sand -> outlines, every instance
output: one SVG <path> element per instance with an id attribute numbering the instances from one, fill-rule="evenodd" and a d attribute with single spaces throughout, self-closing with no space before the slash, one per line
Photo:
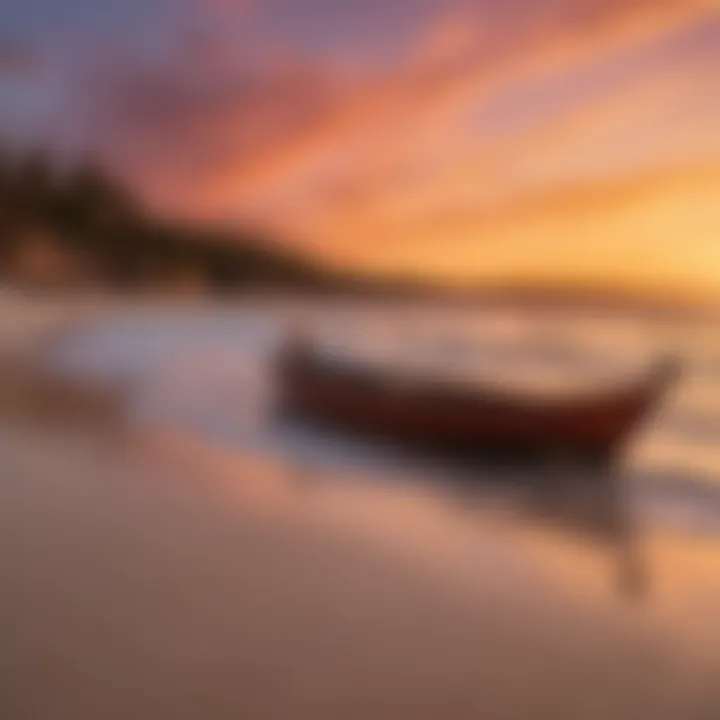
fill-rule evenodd
<path id="1" fill-rule="evenodd" d="M 97 422 L 45 423 L 14 419 L 6 410 L 0 422 L 0 617 L 3 639 L 0 716 L 9 720 L 143 720 L 217 718 L 307 719 L 530 718 L 696 719 L 720 717 L 720 643 L 714 609 L 720 597 L 717 548 L 710 542 L 652 539 L 648 553 L 659 570 L 656 596 L 637 606 L 612 595 L 594 551 L 536 530 L 522 530 L 474 506 L 442 500 L 429 491 L 396 491 L 310 481 L 261 457 L 220 456 L 178 437 L 107 433 Z"/>

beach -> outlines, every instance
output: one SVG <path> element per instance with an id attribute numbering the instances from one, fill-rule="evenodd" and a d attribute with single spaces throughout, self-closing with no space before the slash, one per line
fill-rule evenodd
<path id="1" fill-rule="evenodd" d="M 698 719 L 720 716 L 720 619 L 720 548 L 715 537 L 654 528 L 642 535 L 643 553 L 652 571 L 653 590 L 639 602 L 618 596 L 610 583 L 612 559 L 605 548 L 555 529 L 521 523 L 492 505 L 463 500 L 426 485 L 336 482 L 331 468 L 305 477 L 292 462 L 256 443 L 243 449 L 211 447 L 179 426 L 138 425 L 118 432 L 123 407 L 94 402 L 80 403 L 69 423 L 61 412 L 18 415 L 16 403 L 0 409 L 0 573 L 0 619 L 3 627 L 2 716 L 11 720 L 221 718 L 559 718 Z M 112 303 L 69 301 L 64 305 L 40 299 L 24 301 L 1 314 L 14 320 L 0 325 L 9 357 L 32 358 L 82 323 L 100 323 L 127 310 Z M 46 396 L 48 387 L 40 381 L 25 393 Z M 77 376 L 68 394 L 85 392 Z M 36 318 L 32 333 L 20 314 Z M 166 379 L 183 384 L 188 374 Z"/>

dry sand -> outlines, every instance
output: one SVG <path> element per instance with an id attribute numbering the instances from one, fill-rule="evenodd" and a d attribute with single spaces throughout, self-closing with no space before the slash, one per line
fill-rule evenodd
<path id="1" fill-rule="evenodd" d="M 591 555 L 545 536 L 516 532 L 476 509 L 445 504 L 427 494 L 298 482 L 298 478 L 260 458 L 224 458 L 172 438 L 113 437 L 76 424 L 75 428 L 15 422 L 7 412 L 0 428 L 0 613 L 3 640 L 0 717 L 9 720 L 128 720 L 257 718 L 262 720 L 504 718 L 701 720 L 720 717 L 720 638 L 714 610 L 720 597 L 717 548 L 697 543 L 656 542 L 650 553 L 661 566 L 658 596 L 642 606 L 627 605 L 600 590 Z"/>

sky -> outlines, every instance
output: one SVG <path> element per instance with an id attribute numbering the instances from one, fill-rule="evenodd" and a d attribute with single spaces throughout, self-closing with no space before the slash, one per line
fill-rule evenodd
<path id="1" fill-rule="evenodd" d="M 266 228 L 274 236 L 328 262 L 371 272 L 399 273 L 458 283 L 513 281 L 611 285 L 720 296 L 720 0 L 119 0 L 3 0 L 0 10 L 0 139 L 51 148 L 62 156 L 99 158 L 161 212 L 191 218 L 230 221 Z"/>

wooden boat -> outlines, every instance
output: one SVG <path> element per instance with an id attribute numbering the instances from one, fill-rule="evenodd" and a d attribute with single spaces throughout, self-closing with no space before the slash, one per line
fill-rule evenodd
<path id="1" fill-rule="evenodd" d="M 423 378 L 409 378 L 367 366 L 357 361 L 337 361 L 324 356 L 309 338 L 288 339 L 281 349 L 277 361 L 279 399 L 285 411 L 339 427 L 429 450 L 451 451 L 466 454 L 497 452 L 520 456 L 560 452 L 573 454 L 595 462 L 604 462 L 612 458 L 639 424 L 658 403 L 671 383 L 679 374 L 679 364 L 674 358 L 663 358 L 638 382 L 579 396 L 538 397 L 509 391 L 491 385 L 481 386 Z"/>

